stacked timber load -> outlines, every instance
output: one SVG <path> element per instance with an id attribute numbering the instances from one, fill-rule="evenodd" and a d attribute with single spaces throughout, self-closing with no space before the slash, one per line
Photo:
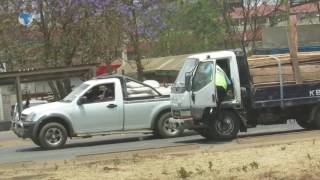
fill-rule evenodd
<path id="1" fill-rule="evenodd" d="M 255 55 L 248 58 L 248 62 L 253 82 L 256 85 L 279 84 L 279 71 L 277 58 L 281 61 L 281 67 L 283 82 L 286 83 L 294 83 L 295 79 L 290 59 L 290 54 L 280 54 L 276 55 Z M 298 56 L 299 66 L 301 74 L 303 81 L 311 81 L 320 80 L 320 52 L 306 52 L 304 53 L 299 53 Z"/>

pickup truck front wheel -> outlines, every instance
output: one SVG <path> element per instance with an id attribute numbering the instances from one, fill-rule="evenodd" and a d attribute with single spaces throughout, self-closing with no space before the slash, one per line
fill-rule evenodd
<path id="1" fill-rule="evenodd" d="M 183 130 L 179 128 L 175 128 L 170 126 L 169 119 L 172 117 L 170 112 L 166 112 L 161 115 L 157 121 L 156 132 L 156 134 L 160 136 L 162 138 L 167 138 L 180 136 L 183 132 Z"/>
<path id="2" fill-rule="evenodd" d="M 49 149 L 55 149 L 63 147 L 63 146 L 66 142 L 67 138 L 67 132 L 64 126 L 59 123 L 48 123 L 41 128 L 39 135 L 39 143 L 42 148 Z"/>

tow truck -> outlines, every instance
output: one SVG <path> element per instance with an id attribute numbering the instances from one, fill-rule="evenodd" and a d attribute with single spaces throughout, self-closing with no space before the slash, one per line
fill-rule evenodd
<path id="1" fill-rule="evenodd" d="M 192 129 L 198 131 L 200 135 L 208 139 L 231 139 L 236 138 L 238 132 L 245 132 L 248 128 L 252 128 L 258 125 L 284 124 L 290 119 L 296 119 L 297 123 L 304 128 L 311 129 L 320 129 L 320 80 L 302 82 L 302 84 L 292 83 L 284 83 L 281 71 L 281 63 L 279 66 L 279 83 L 263 85 L 257 85 L 253 83 L 247 59 L 243 52 L 237 50 L 235 51 L 223 51 L 203 53 L 189 56 L 182 67 L 174 84 L 171 90 L 171 105 L 172 117 L 170 121 L 171 126 L 183 129 Z M 217 104 L 217 94 L 215 82 L 215 73 L 217 65 L 222 68 L 232 82 L 225 98 L 223 102 Z M 211 71 L 207 71 L 208 67 Z"/>

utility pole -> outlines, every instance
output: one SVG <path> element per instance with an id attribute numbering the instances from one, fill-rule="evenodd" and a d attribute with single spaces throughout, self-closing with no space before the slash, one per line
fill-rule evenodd
<path id="1" fill-rule="evenodd" d="M 288 21 L 287 30 L 288 28 L 288 45 L 290 52 L 290 59 L 292 66 L 293 73 L 297 84 L 301 84 L 303 81 L 300 70 L 298 56 L 298 42 L 297 23 L 297 18 L 296 14 L 292 14 L 290 9 L 291 5 L 290 0 L 287 0 L 286 4 Z"/>

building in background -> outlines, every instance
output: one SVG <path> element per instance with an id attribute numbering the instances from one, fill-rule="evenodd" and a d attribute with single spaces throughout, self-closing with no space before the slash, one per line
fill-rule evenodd
<path id="1" fill-rule="evenodd" d="M 159 82 L 159 83 L 163 85 L 167 85 L 173 83 L 175 80 L 177 75 L 185 60 L 189 55 L 190 54 L 185 54 L 183 55 L 171 56 L 155 58 L 146 58 L 142 59 L 142 65 L 144 70 L 143 75 L 144 80 L 155 80 Z M 131 77 L 136 78 L 137 74 L 137 71 L 135 62 L 133 61 L 127 60 L 129 61 L 124 61 L 121 67 L 119 68 L 118 73 L 124 72 L 124 74 Z"/>
<path id="2" fill-rule="evenodd" d="M 242 38 L 248 43 L 249 49 L 264 48 L 269 48 L 265 45 L 274 43 L 277 48 L 283 48 L 283 40 L 286 39 L 286 33 L 282 29 L 286 29 L 287 23 L 287 10 L 286 6 L 282 5 L 263 3 L 256 6 L 250 6 L 250 8 L 244 10 L 244 9 L 240 7 L 236 8 L 231 12 L 230 16 L 235 22 L 234 26 L 235 32 L 232 38 L 234 42 L 239 42 Z M 297 15 L 298 22 L 299 38 L 300 44 L 307 45 L 320 45 L 319 36 L 314 29 L 320 24 L 320 1 L 296 1 L 289 11 Z M 274 36 L 269 36 L 270 32 L 274 32 L 279 31 L 280 29 L 281 33 Z M 281 41 L 281 46 L 277 45 L 277 40 Z M 308 39 L 312 41 L 314 42 L 309 42 Z M 286 47 L 287 47 L 287 42 L 285 43 Z M 246 24 L 246 30 L 244 28 Z M 278 40 L 277 38 L 281 36 Z M 314 37 L 312 40 L 312 35 Z M 270 42 L 274 40 L 276 41 Z"/>

